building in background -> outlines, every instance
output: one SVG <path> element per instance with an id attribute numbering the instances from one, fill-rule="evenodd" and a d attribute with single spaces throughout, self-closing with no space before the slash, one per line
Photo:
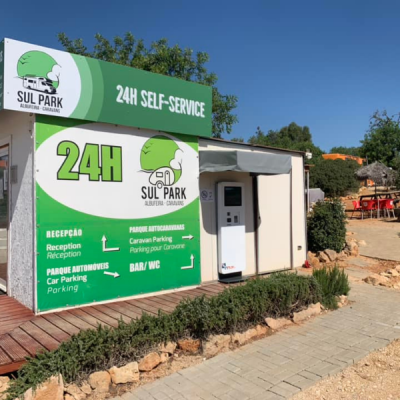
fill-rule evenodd
<path id="1" fill-rule="evenodd" d="M 328 159 L 334 160 L 338 159 L 347 160 L 351 160 L 355 161 L 360 165 L 362 166 L 366 160 L 362 158 L 357 156 L 349 155 L 335 153 L 333 154 L 324 154 L 322 155 L 323 159 L 327 160 Z"/>

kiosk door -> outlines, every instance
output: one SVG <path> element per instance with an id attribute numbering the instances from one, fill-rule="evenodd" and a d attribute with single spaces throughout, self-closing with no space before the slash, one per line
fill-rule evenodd
<path id="1" fill-rule="evenodd" d="M 291 194 L 290 187 L 290 174 L 257 176 L 258 194 L 259 222 L 258 231 L 258 272 L 263 273 L 287 269 L 291 268 L 291 255 L 290 198 Z"/>

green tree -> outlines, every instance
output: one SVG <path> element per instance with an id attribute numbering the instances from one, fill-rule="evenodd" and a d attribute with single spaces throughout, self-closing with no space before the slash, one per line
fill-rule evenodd
<path id="1" fill-rule="evenodd" d="M 395 183 L 394 183 L 397 189 L 400 189 L 400 156 L 397 156 L 393 163 L 395 172 L 396 172 L 395 179 Z"/>
<path id="2" fill-rule="evenodd" d="M 231 141 L 234 142 L 240 143 L 244 143 L 244 139 L 241 137 L 237 137 L 239 138 L 232 138 Z"/>
<path id="3" fill-rule="evenodd" d="M 302 127 L 293 122 L 290 124 L 282 128 L 279 131 L 269 130 L 266 135 L 258 126 L 254 135 L 249 138 L 249 143 L 299 151 L 310 151 L 313 156 L 311 160 L 305 160 L 309 164 L 317 164 L 322 158 L 323 151 L 312 142 L 312 136 L 308 127 L 306 126 Z"/>
<path id="4" fill-rule="evenodd" d="M 137 39 L 128 31 L 123 37 L 117 36 L 111 41 L 100 34 L 95 35 L 96 42 L 92 51 L 88 50 L 82 39 L 71 40 L 65 33 L 58 34 L 59 41 L 68 52 L 118 64 L 124 65 L 151 72 L 171 76 L 176 78 L 201 84 L 212 87 L 212 111 L 213 115 L 212 130 L 214 137 L 221 137 L 223 132 L 231 133 L 232 127 L 238 120 L 233 111 L 237 105 L 237 96 L 221 94 L 216 86 L 218 78 L 216 74 L 208 72 L 205 65 L 209 60 L 209 55 L 203 51 L 193 54 L 193 50 L 189 48 L 182 48 L 178 45 L 170 46 L 167 39 L 161 39 L 152 43 L 147 49 L 142 39 Z"/>
<path id="5" fill-rule="evenodd" d="M 369 129 L 365 135 L 364 140 L 361 141 L 362 145 L 360 151 L 361 156 L 367 158 L 369 162 L 379 161 L 390 167 L 395 167 L 395 161 L 400 153 L 400 118 L 399 114 L 390 117 L 385 110 L 382 112 L 376 111 L 371 118 Z"/>
<path id="6" fill-rule="evenodd" d="M 332 197 L 345 196 L 347 193 L 355 191 L 359 188 L 359 183 L 355 176 L 355 172 L 359 167 L 356 161 L 339 159 L 335 160 L 331 160 L 321 160 L 316 167 L 311 169 L 310 178 L 310 187 L 322 189 L 327 197 Z"/>
<path id="7" fill-rule="evenodd" d="M 296 143 L 311 142 L 312 138 L 309 127 L 305 126 L 302 127 L 293 122 L 286 126 L 281 128 L 278 135 L 279 141 L 283 142 L 288 141 L 290 145 L 292 143 Z"/>
<path id="8" fill-rule="evenodd" d="M 269 130 L 267 134 L 264 134 L 260 127 L 257 127 L 256 134 L 249 138 L 249 143 L 283 148 L 288 149 L 292 149 L 295 144 L 308 142 L 307 143 L 312 142 L 312 137 L 309 128 L 306 126 L 302 127 L 297 125 L 294 121 L 287 126 L 285 126 L 278 131 Z"/>
<path id="9" fill-rule="evenodd" d="M 331 151 L 330 149 L 330 154 L 339 154 L 350 155 L 360 157 L 360 147 L 351 147 L 339 146 L 335 146 L 337 147 L 332 147 Z"/>
<path id="10" fill-rule="evenodd" d="M 334 250 L 337 252 L 341 252 L 345 246 L 346 234 L 346 216 L 342 205 L 339 200 L 336 199 L 330 202 L 318 202 L 315 206 L 307 222 L 307 233 L 309 250 L 316 252 L 328 249 Z"/>

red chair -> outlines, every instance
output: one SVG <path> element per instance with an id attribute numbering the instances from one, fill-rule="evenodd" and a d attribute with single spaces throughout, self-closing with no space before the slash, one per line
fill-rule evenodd
<path id="1" fill-rule="evenodd" d="M 382 210 L 383 214 L 384 215 L 385 215 L 385 211 L 386 199 L 378 199 L 373 201 L 375 201 L 375 206 L 377 213 L 377 218 L 381 217 L 380 216 L 380 213 Z"/>
<path id="2" fill-rule="evenodd" d="M 352 201 L 354 209 L 353 210 L 352 214 L 350 218 L 352 219 L 355 212 L 360 212 L 363 217 L 363 211 L 361 206 L 360 201 Z"/>
<path id="3" fill-rule="evenodd" d="M 375 200 L 363 200 L 361 203 L 361 207 L 364 213 L 365 210 L 367 213 L 370 212 L 370 218 L 372 218 L 372 214 L 376 209 L 376 205 L 377 205 Z"/>
<path id="4" fill-rule="evenodd" d="M 383 209 L 385 213 L 386 213 L 389 218 L 390 216 L 390 212 L 394 213 L 393 214 L 393 218 L 395 218 L 394 204 L 393 199 L 387 199 L 383 200 Z"/>

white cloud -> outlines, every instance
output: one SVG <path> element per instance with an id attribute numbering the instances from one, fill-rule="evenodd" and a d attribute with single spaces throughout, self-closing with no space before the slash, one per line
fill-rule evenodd
<path id="1" fill-rule="evenodd" d="M 182 169 L 183 151 L 179 149 L 175 151 L 175 157 L 170 163 L 171 168 L 178 170 L 180 170 Z"/>
<path id="2" fill-rule="evenodd" d="M 57 81 L 58 83 L 61 72 L 61 66 L 55 64 L 51 72 L 47 74 L 48 79 L 52 80 L 53 81 Z"/>

